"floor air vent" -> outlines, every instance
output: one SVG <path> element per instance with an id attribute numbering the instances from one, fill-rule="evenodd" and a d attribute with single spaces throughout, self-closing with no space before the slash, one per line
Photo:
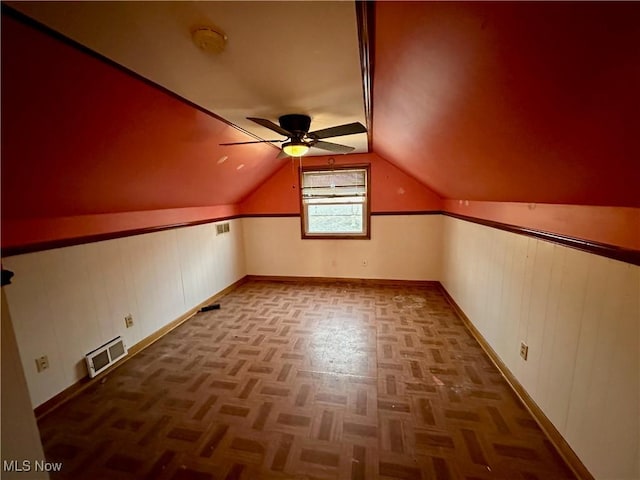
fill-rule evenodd
<path id="1" fill-rule="evenodd" d="M 116 362 L 121 358 L 127 355 L 127 348 L 122 338 L 119 336 L 92 351 L 86 355 L 86 362 L 90 377 L 92 378 Z"/>

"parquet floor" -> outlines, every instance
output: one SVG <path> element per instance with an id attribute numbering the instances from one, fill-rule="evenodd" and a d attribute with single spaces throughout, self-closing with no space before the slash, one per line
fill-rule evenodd
<path id="1" fill-rule="evenodd" d="M 96 385 L 39 422 L 47 460 L 64 462 L 63 472 L 51 476 L 55 479 L 159 479 L 181 480 L 240 479 L 510 479 L 541 480 L 574 478 L 538 427 L 452 310 L 438 288 L 304 283 L 297 284 L 255 281 L 246 283 L 222 299 L 220 310 L 200 313 L 110 374 L 104 383 Z"/>

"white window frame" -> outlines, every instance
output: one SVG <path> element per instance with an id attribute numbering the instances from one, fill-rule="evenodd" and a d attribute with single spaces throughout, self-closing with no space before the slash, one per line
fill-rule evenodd
<path id="1" fill-rule="evenodd" d="M 371 185 L 370 164 L 362 164 L 360 165 L 342 165 L 320 166 L 304 166 L 300 168 L 299 185 L 300 209 L 301 216 L 301 235 L 302 239 L 370 239 L 370 197 Z M 347 171 L 350 170 L 360 170 L 365 172 L 365 186 L 362 204 L 362 220 L 363 232 L 330 232 L 314 233 L 308 231 L 309 220 L 308 207 L 314 203 L 309 195 L 305 195 L 304 178 L 305 173 L 325 173 L 330 176 L 331 172 L 342 171 Z M 339 205 L 350 204 L 353 202 L 340 202 L 340 197 L 337 197 L 335 204 Z M 326 200 L 322 203 L 326 204 Z"/>

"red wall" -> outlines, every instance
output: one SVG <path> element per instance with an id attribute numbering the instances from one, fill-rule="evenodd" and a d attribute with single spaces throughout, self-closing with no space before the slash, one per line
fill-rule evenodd
<path id="1" fill-rule="evenodd" d="M 220 147 L 219 142 L 247 140 L 246 135 L 112 66 L 2 14 L 2 248 L 193 222 L 244 214 L 299 214 L 298 160 L 275 161 L 276 149 L 263 145 Z M 405 142 L 397 141 L 401 132 L 378 128 L 374 145 L 383 152 L 381 141 L 390 142 L 393 164 L 376 154 L 335 156 L 336 164 L 371 163 L 372 212 L 446 211 L 640 250 L 640 208 L 599 207 L 537 203 L 533 209 L 526 203 L 473 201 L 467 206 L 455 200 L 444 201 L 425 185 L 446 174 L 459 186 L 466 182 L 484 188 L 491 183 L 489 177 L 502 176 L 508 184 L 515 179 L 509 172 L 468 156 L 446 158 L 428 155 L 420 131 Z M 637 188 L 638 164 L 630 148 L 628 158 L 635 160 L 630 175 L 607 160 L 607 167 L 630 188 Z M 404 92 L 402 98 L 390 103 L 389 120 L 401 106 L 421 112 L 414 95 Z M 516 185 L 521 193 L 532 187 L 541 192 L 549 189 L 548 182 L 532 182 L 524 170 L 520 173 L 530 180 Z M 577 180 L 547 167 L 545 175 L 566 185 Z M 461 172 L 455 165 L 473 160 L 482 172 Z M 329 157 L 303 157 L 303 165 L 326 165 Z M 420 125 L 420 118 L 403 117 L 396 125 Z M 418 68 L 413 85 L 421 86 L 423 70 Z M 595 169 L 588 176 L 599 182 L 602 171 Z M 391 93 L 399 83 L 395 78 L 386 86 Z M 416 146 L 414 151 L 398 150 L 403 144 Z M 378 115 L 375 120 L 379 126 L 388 120 Z M 426 164 L 432 165 L 433 172 L 422 171 Z M 599 188 L 586 188 L 585 192 L 600 192 Z M 385 106 L 384 95 L 375 102 Z M 415 180 L 425 175 L 425 184 Z M 426 5 L 422 8 L 450 8 Z"/>
<path id="2" fill-rule="evenodd" d="M 6 248 L 42 242 L 218 218 L 237 211 L 238 202 L 279 168 L 274 148 L 262 144 L 223 148 L 218 143 L 249 140 L 245 134 L 154 86 L 116 67 L 3 13 L 2 18 L 2 246 Z"/>
<path id="3" fill-rule="evenodd" d="M 640 207 L 640 133 L 638 115 L 640 103 L 640 2 L 495 2 L 375 1 L 375 54 L 373 151 L 410 173 L 444 198 L 484 201 Z"/>
<path id="4" fill-rule="evenodd" d="M 2 248 L 24 247 L 35 244 L 114 234 L 154 228 L 176 226 L 187 223 L 203 222 L 215 219 L 237 216 L 239 212 L 239 207 L 232 205 L 225 206 L 200 207 L 103 214 L 45 218 L 3 219 L 2 224 Z"/>
<path id="5" fill-rule="evenodd" d="M 372 213 L 391 212 L 437 211 L 442 209 L 442 200 L 425 186 L 376 154 L 355 154 L 342 156 L 302 157 L 303 166 L 328 165 L 328 158 L 335 158 L 335 165 L 349 165 L 370 163 L 371 167 L 371 209 Z M 298 159 L 292 159 L 246 198 L 241 204 L 241 213 L 246 214 L 299 214 L 300 210 L 298 190 L 299 186 L 298 169 L 300 164 Z"/>

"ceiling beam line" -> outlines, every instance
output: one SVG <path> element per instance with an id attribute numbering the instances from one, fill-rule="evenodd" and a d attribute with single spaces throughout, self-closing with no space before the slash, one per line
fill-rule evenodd
<path id="1" fill-rule="evenodd" d="M 374 50 L 373 45 L 375 21 L 375 2 L 366 0 L 356 0 L 356 7 L 360 58 L 363 86 L 363 95 L 368 144 L 368 152 L 372 152 L 373 107 L 372 99 L 373 85 Z"/>

